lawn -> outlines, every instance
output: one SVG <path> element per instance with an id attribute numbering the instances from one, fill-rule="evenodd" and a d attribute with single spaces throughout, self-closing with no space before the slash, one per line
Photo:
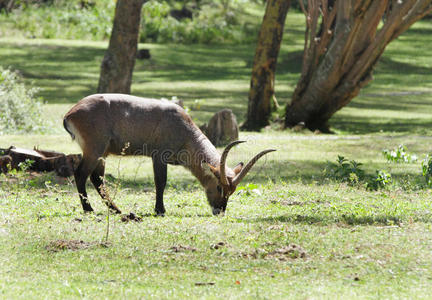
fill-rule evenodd
<path id="1" fill-rule="evenodd" d="M 151 161 L 147 158 L 110 157 L 107 162 L 108 183 L 114 200 L 125 213 L 133 212 L 142 217 L 142 222 L 123 222 L 121 216 L 109 216 L 99 197 L 89 184 L 88 189 L 95 214 L 83 214 L 73 182 L 62 180 L 51 174 L 37 176 L 21 173 L 0 177 L 0 298 L 231 298 L 235 299 L 376 298 L 428 298 L 432 285 L 432 228 L 431 193 L 421 174 L 421 160 L 431 151 L 432 55 L 429 49 L 432 23 L 425 20 L 391 44 L 375 70 L 375 79 L 355 100 L 330 121 L 337 135 L 317 135 L 307 132 L 280 131 L 276 125 L 259 133 L 242 132 L 240 138 L 248 142 L 233 149 L 228 161 L 229 165 L 250 159 L 255 153 L 270 147 L 278 150 L 260 161 L 231 198 L 225 216 L 213 217 L 200 184 L 184 168 L 171 166 L 168 170 L 168 186 L 165 193 L 166 217 L 154 217 L 153 210 L 155 197 Z M 208 120 L 214 112 L 225 107 L 232 108 L 240 122 L 244 120 L 254 45 L 226 45 L 222 46 L 141 44 L 140 48 L 150 48 L 152 60 L 137 62 L 134 75 L 133 94 L 160 98 L 176 96 L 184 100 L 194 120 L 199 124 Z M 24 39 L 0 38 L 0 64 L 19 70 L 27 82 L 43 88 L 40 94 L 46 102 L 44 116 L 53 126 L 46 135 L 0 135 L 0 146 L 38 147 L 76 154 L 80 149 L 62 129 L 62 116 L 77 100 L 95 91 L 100 63 L 106 46 L 104 42 Z M 276 87 L 279 103 L 288 101 L 299 75 L 302 43 L 301 26 L 302 16 L 292 13 L 279 60 Z M 378 191 L 366 189 L 364 180 L 347 182 L 327 176 L 324 171 L 340 155 L 360 163 L 368 176 L 373 176 L 378 169 L 392 174 L 393 182 Z M 402 144 L 420 159 L 410 163 L 389 163 L 382 154 L 382 149 L 393 149 Z"/>

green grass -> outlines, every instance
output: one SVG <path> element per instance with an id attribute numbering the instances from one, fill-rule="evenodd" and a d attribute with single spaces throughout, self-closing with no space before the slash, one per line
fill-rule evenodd
<path id="1" fill-rule="evenodd" d="M 201 187 L 191 174 L 181 167 L 169 167 L 165 201 L 167 212 L 164 218 L 153 217 L 154 185 L 150 158 L 109 157 L 107 163 L 111 195 L 125 213 L 134 212 L 144 218 L 141 223 L 124 223 L 119 216 L 110 216 L 108 244 L 105 240 L 107 226 L 106 209 L 93 188 L 89 185 L 90 200 L 97 213 L 90 215 L 83 215 L 74 184 L 49 174 L 35 177 L 19 173 L 11 177 L 0 176 L 0 298 L 8 298 L 231 298 L 237 299 L 374 298 L 428 298 L 432 285 L 432 229 L 431 194 L 421 175 L 421 160 L 431 149 L 432 57 L 428 50 L 432 24 L 428 21 L 416 24 L 413 29 L 392 44 L 376 68 L 374 81 L 346 108 L 340 111 L 331 121 L 338 135 L 318 135 L 271 129 L 258 133 L 242 133 L 240 138 L 249 141 L 231 150 L 229 165 L 248 160 L 254 153 L 269 147 L 279 149 L 260 161 L 242 183 L 243 192 L 232 195 L 225 217 L 213 217 Z M 192 107 L 195 99 L 201 99 L 202 108 L 190 112 L 199 125 L 221 107 L 232 108 L 240 121 L 244 118 L 254 46 L 148 45 L 139 45 L 151 49 L 153 60 L 137 62 L 132 93 L 143 96 L 183 98 L 187 106 Z M 79 148 L 61 128 L 62 115 L 79 99 L 95 90 L 101 61 L 106 44 L 98 42 L 2 38 L 0 42 L 0 60 L 3 66 L 12 66 L 23 74 L 27 83 L 32 82 L 44 89 L 41 95 L 46 100 L 45 117 L 52 122 L 52 133 L 45 135 L 0 135 L 0 148 L 12 145 L 30 148 L 34 146 L 70 153 L 79 153 Z M 299 75 L 302 43 L 301 28 L 302 16 L 291 13 L 279 62 L 276 86 L 278 100 L 282 103 L 289 99 Z M 351 186 L 325 177 L 323 173 L 328 161 L 335 161 L 338 154 L 362 163 L 367 175 L 381 169 L 391 172 L 394 182 L 389 188 L 367 192 L 362 183 Z M 389 164 L 380 152 L 384 149 L 393 149 L 403 143 L 410 153 L 417 154 L 420 160 L 409 164 Z M 60 248 L 73 239 L 84 241 L 74 250 Z M 285 246 L 299 246 L 299 252 L 282 253 Z"/>
<path id="2" fill-rule="evenodd" d="M 380 151 L 404 142 L 412 153 L 425 154 L 432 139 L 426 138 L 419 144 L 418 137 L 368 138 L 291 135 L 273 132 L 266 134 L 244 134 L 240 137 L 250 142 L 235 149 L 229 159 L 230 166 L 247 158 L 267 145 L 277 148 L 278 152 L 259 163 L 243 184 L 255 183 L 259 192 L 236 194 L 231 197 L 226 217 L 213 217 L 202 190 L 194 178 L 182 167 L 170 167 L 166 197 L 167 215 L 163 218 L 153 217 L 154 193 L 150 160 L 146 158 L 127 158 L 109 157 L 106 171 L 116 179 L 110 179 L 110 189 L 117 203 L 125 213 L 132 211 L 144 217 L 141 223 L 123 223 L 118 216 L 110 216 L 110 231 L 107 245 L 103 244 L 107 225 L 104 206 L 92 187 L 88 186 L 91 201 L 97 215 L 83 215 L 73 183 L 61 182 L 50 174 L 35 179 L 18 174 L 18 181 L 2 179 L 0 194 L 0 244 L 0 272 L 2 297 L 30 297 L 140 298 L 193 297 L 218 298 L 222 296 L 233 298 L 330 298 L 336 297 L 375 298 L 422 298 L 432 286 L 430 253 L 431 233 L 430 191 L 416 185 L 422 183 L 419 164 L 387 164 Z M 327 160 L 335 160 L 337 153 L 365 164 L 366 171 L 371 174 L 376 168 L 390 170 L 397 180 L 395 185 L 386 190 L 370 192 L 359 186 L 353 187 L 326 179 L 322 173 Z M 76 153 L 78 149 L 65 134 L 46 136 L 5 136 L 0 138 L 1 145 L 14 141 L 21 146 L 30 147 L 37 143 L 44 148 Z M 91 245 L 87 249 L 50 251 L 51 244 L 60 240 L 81 240 Z M 273 254 L 289 245 L 298 245 L 307 256 L 301 258 L 288 254 Z M 220 242 L 225 243 L 219 250 L 211 246 Z M 215 285 L 201 286 L 197 283 L 211 283 Z"/>

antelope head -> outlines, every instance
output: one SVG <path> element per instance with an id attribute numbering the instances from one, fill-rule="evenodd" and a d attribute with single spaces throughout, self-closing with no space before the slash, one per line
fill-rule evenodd
<path id="1" fill-rule="evenodd" d="M 211 175 L 207 177 L 208 179 L 204 185 L 208 201 L 212 209 L 213 214 L 217 215 L 225 212 L 229 197 L 235 192 L 237 186 L 250 170 L 253 166 L 261 157 L 270 152 L 277 151 L 273 149 L 268 149 L 259 153 L 254 157 L 245 165 L 241 162 L 234 167 L 233 169 L 226 167 L 226 159 L 231 148 L 238 144 L 245 142 L 246 141 L 236 141 L 229 144 L 224 150 L 220 159 L 220 163 L 217 167 L 207 163 L 204 163 L 204 169 L 210 171 Z"/>

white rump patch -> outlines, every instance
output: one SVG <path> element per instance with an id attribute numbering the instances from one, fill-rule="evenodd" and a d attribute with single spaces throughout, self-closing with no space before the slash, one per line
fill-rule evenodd
<path id="1" fill-rule="evenodd" d="M 74 125 L 71 121 L 67 121 L 68 129 L 72 132 L 75 137 L 76 142 L 77 142 L 82 150 L 84 150 L 84 147 L 85 143 L 83 139 L 78 130 L 77 131 Z"/>

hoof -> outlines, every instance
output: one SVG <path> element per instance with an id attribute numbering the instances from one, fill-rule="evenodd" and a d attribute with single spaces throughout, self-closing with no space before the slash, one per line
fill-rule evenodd
<path id="1" fill-rule="evenodd" d="M 163 207 L 161 208 L 156 208 L 155 210 L 156 216 L 162 216 L 162 218 L 165 214 L 165 208 Z"/>
<path id="2" fill-rule="evenodd" d="M 111 213 L 117 214 L 121 214 L 122 213 L 121 211 L 117 206 L 113 205 L 108 205 L 109 208 Z"/>
<path id="3" fill-rule="evenodd" d="M 131 213 L 126 215 L 122 215 L 121 220 L 123 222 L 127 222 L 131 221 L 140 222 L 142 221 L 142 218 L 136 215 L 132 212 Z"/>
<path id="4" fill-rule="evenodd" d="M 114 214 L 122 214 L 122 212 L 118 209 L 116 209 L 110 208 L 110 212 Z"/>

